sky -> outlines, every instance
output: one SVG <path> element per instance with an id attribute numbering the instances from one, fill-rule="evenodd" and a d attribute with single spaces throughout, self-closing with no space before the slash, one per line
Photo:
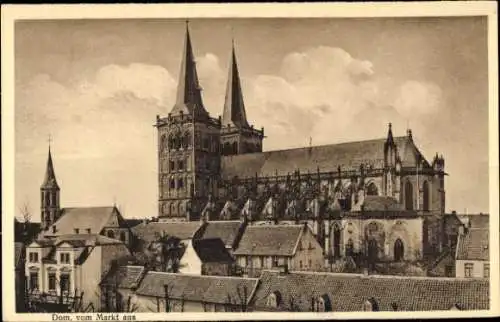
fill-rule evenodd
<path id="1" fill-rule="evenodd" d="M 478 17 L 428 18 L 314 18 L 190 19 L 189 24 L 205 106 L 214 118 L 222 113 L 232 38 L 235 44 L 248 120 L 258 128 L 265 127 L 264 151 L 306 146 L 311 138 L 313 145 L 336 143 L 386 137 L 388 123 L 392 122 L 394 135 L 403 135 L 411 127 L 415 142 L 430 162 L 437 151 L 445 157 L 447 211 L 488 212 L 488 76 L 486 19 Z M 117 205 L 127 219 L 157 216 L 157 160 L 155 122 L 156 115 L 166 116 L 173 107 L 185 33 L 185 21 L 178 19 L 123 20 L 54 20 L 16 22 L 15 29 L 15 199 L 17 210 L 27 204 L 36 222 L 40 217 L 39 189 L 45 173 L 50 135 L 53 160 L 57 179 L 61 186 L 61 207 Z"/>

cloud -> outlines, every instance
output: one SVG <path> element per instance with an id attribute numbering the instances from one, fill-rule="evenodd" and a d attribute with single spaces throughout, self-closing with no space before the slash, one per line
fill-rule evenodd
<path id="1" fill-rule="evenodd" d="M 377 76 L 371 61 L 354 58 L 343 49 L 321 46 L 286 55 L 282 61 L 279 75 L 260 75 L 249 81 L 246 89 L 247 107 L 255 122 L 264 125 L 268 130 L 269 138 L 266 144 L 268 148 L 305 145 L 311 135 L 315 144 L 325 144 L 346 140 L 371 138 L 375 131 L 380 136 L 385 134 L 385 123 L 391 120 L 402 127 L 408 117 L 416 118 L 429 115 L 439 109 L 442 103 L 440 90 L 437 85 L 410 80 L 399 84 Z M 377 117 L 379 112 L 385 118 Z M 373 122 L 380 119 L 380 124 Z M 370 114 L 370 118 L 362 117 Z"/>

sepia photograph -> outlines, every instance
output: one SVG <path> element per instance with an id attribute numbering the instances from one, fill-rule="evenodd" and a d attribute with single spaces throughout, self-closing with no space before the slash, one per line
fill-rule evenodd
<path id="1" fill-rule="evenodd" d="M 251 15 L 238 5 L 199 6 L 191 5 L 129 6 L 79 6 L 48 6 L 38 12 L 36 6 L 2 8 L 2 47 L 7 41 L 11 52 L 2 52 L 2 100 L 2 196 L 4 297 L 9 296 L 13 306 L 4 310 L 6 321 L 132 321 L 149 320 L 337 318 L 342 317 L 377 318 L 380 311 L 401 319 L 403 312 L 427 313 L 429 317 L 498 314 L 498 144 L 498 132 L 496 3 L 482 3 L 475 15 L 463 1 L 457 13 L 440 11 L 416 15 L 407 10 L 393 15 L 377 15 L 377 6 L 327 5 L 320 16 L 322 6 L 302 4 L 303 12 L 276 3 L 274 16 L 254 3 Z"/>

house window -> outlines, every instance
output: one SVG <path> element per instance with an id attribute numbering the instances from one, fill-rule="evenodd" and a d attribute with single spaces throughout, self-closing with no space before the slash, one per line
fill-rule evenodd
<path id="1" fill-rule="evenodd" d="M 264 258 L 265 257 L 261 256 L 259 258 L 259 263 L 261 268 L 264 268 Z"/>
<path id="2" fill-rule="evenodd" d="M 473 277 L 473 264 L 471 263 L 466 263 L 464 267 L 465 271 L 465 277 Z"/>
<path id="3" fill-rule="evenodd" d="M 110 238 L 115 238 L 114 232 L 111 230 L 110 229 L 107 233 L 107 236 Z"/>
<path id="4" fill-rule="evenodd" d="M 453 277 L 453 266 L 449 265 L 446 265 L 445 268 L 445 276 L 448 277 Z"/>
<path id="5" fill-rule="evenodd" d="M 68 253 L 60 253 L 60 263 L 67 264 L 71 263 L 70 262 L 70 254 Z"/>
<path id="6" fill-rule="evenodd" d="M 87 234 L 91 234 L 91 229 L 89 228 L 87 228 Z"/>
<path id="7" fill-rule="evenodd" d="M 299 268 L 301 271 L 303 267 L 303 263 L 301 259 L 299 262 Z"/>
<path id="8" fill-rule="evenodd" d="M 120 232 L 120 240 L 124 242 L 126 241 L 126 236 L 125 232 L 121 231 L 123 232 Z"/>
<path id="9" fill-rule="evenodd" d="M 75 234 L 79 234 L 79 229 L 77 228 L 75 228 L 74 231 Z"/>
<path id="10" fill-rule="evenodd" d="M 36 272 L 31 272 L 29 276 L 29 284 L 30 290 L 38 290 L 39 288 L 38 273 Z"/>
<path id="11" fill-rule="evenodd" d="M 48 276 L 48 286 L 49 290 L 56 290 L 56 274 L 54 273 L 49 273 Z"/>
<path id="12" fill-rule="evenodd" d="M 38 261 L 38 252 L 30 252 L 29 255 L 29 262 L 36 263 L 38 263 L 39 259 Z"/>
<path id="13" fill-rule="evenodd" d="M 490 276 L 490 265 L 485 263 L 484 265 L 483 274 L 484 278 L 489 278 Z"/>
<path id="14" fill-rule="evenodd" d="M 70 290 L 70 278 L 69 274 L 61 274 L 60 279 L 60 287 L 62 292 L 69 292 Z"/>
<path id="15" fill-rule="evenodd" d="M 310 270 L 312 267 L 312 261 L 313 260 L 309 259 L 308 263 Z"/>

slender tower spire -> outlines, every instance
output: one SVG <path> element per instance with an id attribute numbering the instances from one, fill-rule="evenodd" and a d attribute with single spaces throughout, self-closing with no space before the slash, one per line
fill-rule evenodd
<path id="1" fill-rule="evenodd" d="M 232 50 L 227 83 L 225 101 L 222 119 L 223 126 L 225 126 L 248 127 L 249 125 L 247 121 L 244 103 L 241 86 L 235 51 L 234 38 L 232 41 Z"/>
<path id="2" fill-rule="evenodd" d="M 208 113 L 204 107 L 201 94 L 201 88 L 199 83 L 190 35 L 188 22 L 186 22 L 186 34 L 183 54 L 179 76 L 179 80 L 177 90 L 176 102 L 172 110 L 172 114 L 178 114 L 181 112 L 185 114 L 203 114 L 207 115 Z"/>
<path id="3" fill-rule="evenodd" d="M 48 157 L 45 176 L 42 186 L 42 188 L 50 189 L 52 188 L 59 189 L 55 175 L 51 154 L 50 139 L 49 140 L 49 146 Z"/>
<path id="4" fill-rule="evenodd" d="M 50 144 L 50 137 L 49 140 L 49 146 L 48 157 L 45 175 L 44 180 L 40 188 L 41 194 L 41 224 L 43 229 L 47 228 L 56 221 L 59 217 L 60 212 L 59 201 L 60 189 L 57 182 L 56 178 L 53 164 L 52 160 Z"/>

